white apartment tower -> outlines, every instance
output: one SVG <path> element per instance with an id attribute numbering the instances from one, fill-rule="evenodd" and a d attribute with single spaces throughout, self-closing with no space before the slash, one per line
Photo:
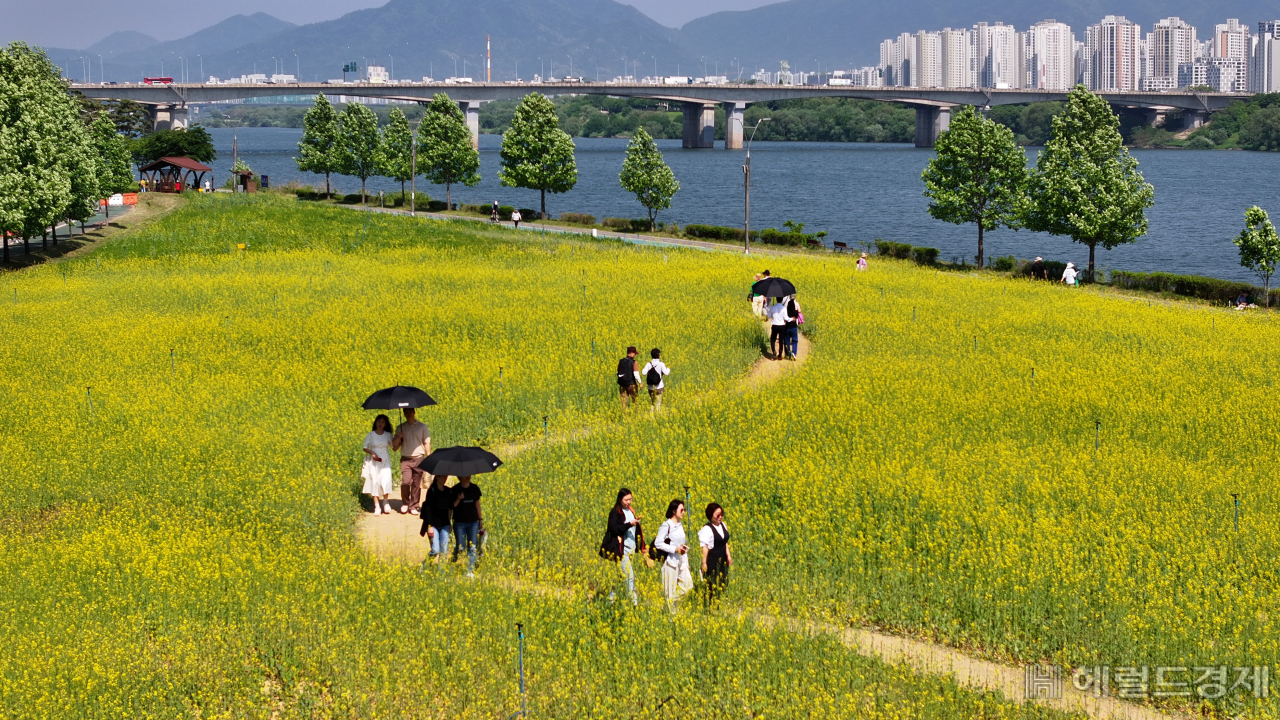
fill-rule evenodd
<path id="1" fill-rule="evenodd" d="M 1229 19 L 1226 24 L 1215 25 L 1214 33 L 1210 41 L 1211 46 L 1209 56 L 1213 57 L 1245 60 L 1249 59 L 1251 39 L 1248 27 L 1239 23 L 1238 19 Z"/>
<path id="2" fill-rule="evenodd" d="M 1018 39 L 1015 29 L 1000 22 L 990 25 L 984 22 L 974 25 L 971 34 L 971 87 L 1010 88 L 1020 87 L 1018 61 Z"/>
<path id="3" fill-rule="evenodd" d="M 1154 25 L 1150 38 L 1151 78 L 1177 78 L 1179 64 L 1193 62 L 1196 54 L 1196 29 L 1178 17 L 1170 17 L 1161 20 Z"/>
<path id="4" fill-rule="evenodd" d="M 1141 33 L 1139 26 L 1120 16 L 1108 15 L 1101 22 L 1087 28 L 1085 44 L 1087 71 L 1086 84 L 1092 91 L 1138 91 L 1140 65 L 1139 48 Z"/>
<path id="5" fill-rule="evenodd" d="M 1050 19 L 1034 24 L 1027 32 L 1029 82 L 1026 87 L 1037 89 L 1069 91 L 1075 84 L 1077 75 L 1075 65 L 1075 37 L 1068 25 Z"/>
<path id="6" fill-rule="evenodd" d="M 1250 92 L 1270 93 L 1280 91 L 1280 20 L 1258 22 L 1258 34 L 1252 41 L 1252 51 L 1248 76 L 1248 87 Z"/>
<path id="7" fill-rule="evenodd" d="M 970 31 L 963 29 L 944 28 L 940 33 L 941 43 L 942 69 L 942 86 L 949 88 L 961 88 L 970 86 L 970 54 L 971 48 Z"/>
<path id="8" fill-rule="evenodd" d="M 916 36 L 909 33 L 903 33 L 895 40 L 886 40 L 881 43 L 880 64 L 883 69 L 883 86 L 911 86 L 913 79 L 913 63 L 916 55 L 915 48 Z"/>
<path id="9" fill-rule="evenodd" d="M 936 88 L 943 87 L 943 73 L 942 40 L 940 33 L 936 32 L 928 32 L 921 30 L 915 36 L 913 61 L 911 65 L 911 87 L 930 88 Z"/>

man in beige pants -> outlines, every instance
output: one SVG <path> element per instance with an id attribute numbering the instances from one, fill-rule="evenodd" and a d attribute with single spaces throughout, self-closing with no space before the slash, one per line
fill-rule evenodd
<path id="1" fill-rule="evenodd" d="M 392 440 L 391 449 L 401 452 L 401 488 L 402 504 L 400 510 L 401 514 L 407 513 L 419 515 L 424 471 L 417 466 L 430 452 L 430 437 L 429 428 L 423 423 L 416 420 L 416 411 L 410 408 L 404 410 L 405 422 L 399 425 Z"/>

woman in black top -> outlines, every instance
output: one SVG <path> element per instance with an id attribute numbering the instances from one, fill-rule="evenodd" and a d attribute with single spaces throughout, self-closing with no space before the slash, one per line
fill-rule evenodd
<path id="1" fill-rule="evenodd" d="M 634 604 L 639 603 L 635 590 L 635 577 L 631 557 L 638 549 L 644 551 L 644 539 L 639 516 L 632 508 L 633 498 L 631 491 L 625 487 L 619 489 L 614 505 L 607 518 L 607 528 L 600 550 L 601 557 L 618 563 L 621 580 Z M 616 592 L 611 592 L 610 599 L 616 598 Z"/>
<path id="2" fill-rule="evenodd" d="M 794 295 L 786 299 L 786 306 L 785 339 L 784 343 L 788 360 L 795 360 L 798 349 L 798 319 L 800 311 Z"/>
<path id="3" fill-rule="evenodd" d="M 708 522 L 698 533 L 698 537 L 702 552 L 701 570 L 706 590 L 706 601 L 708 605 L 718 598 L 727 583 L 728 571 L 732 563 L 732 559 L 728 544 L 731 536 L 724 522 L 724 510 L 719 504 L 713 502 L 708 505 L 705 512 Z"/>
<path id="4" fill-rule="evenodd" d="M 445 485 L 446 475 L 436 475 L 428 488 L 421 516 L 423 521 L 419 536 L 429 536 L 431 543 L 430 556 L 424 560 L 424 566 L 427 560 L 435 559 L 439 563 L 448 549 L 451 531 L 451 516 L 455 498 L 453 490 Z"/>

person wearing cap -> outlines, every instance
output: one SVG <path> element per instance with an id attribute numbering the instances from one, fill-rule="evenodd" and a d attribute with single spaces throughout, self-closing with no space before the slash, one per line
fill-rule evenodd
<path id="1" fill-rule="evenodd" d="M 864 271 L 868 268 L 867 252 L 862 252 L 856 266 L 858 271 Z"/>
<path id="2" fill-rule="evenodd" d="M 630 403 L 637 400 L 640 380 L 640 373 L 635 361 L 638 351 L 635 346 L 628 346 L 626 357 L 620 359 L 617 369 L 617 380 L 620 390 L 620 397 L 622 408 L 626 410 Z"/>
<path id="3" fill-rule="evenodd" d="M 1077 272 L 1073 263 L 1068 262 L 1062 276 L 1061 281 L 1062 282 L 1069 286 L 1077 286 Z"/>
<path id="4" fill-rule="evenodd" d="M 1030 269 L 1032 278 L 1040 280 L 1047 279 L 1046 271 L 1042 257 L 1037 256 L 1031 265 Z"/>
<path id="5" fill-rule="evenodd" d="M 765 297 L 761 295 L 757 294 L 753 291 L 751 294 L 752 309 L 753 315 L 759 318 L 763 318 Z M 754 287 L 754 282 L 758 282 L 763 279 L 761 274 L 755 274 L 753 285 Z"/>

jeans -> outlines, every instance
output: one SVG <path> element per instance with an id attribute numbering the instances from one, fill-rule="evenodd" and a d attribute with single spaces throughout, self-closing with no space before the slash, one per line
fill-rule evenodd
<path id="1" fill-rule="evenodd" d="M 619 564 L 619 569 L 622 580 L 626 587 L 627 592 L 633 604 L 638 606 L 638 599 L 635 588 L 635 574 L 631 559 L 633 554 L 631 550 L 625 550 Z"/>
<path id="2" fill-rule="evenodd" d="M 476 544 L 478 538 L 479 522 L 454 523 L 454 530 L 456 534 L 456 549 L 460 551 L 465 546 L 468 553 L 468 573 L 474 572 L 477 557 Z"/>
<path id="3" fill-rule="evenodd" d="M 431 542 L 431 556 L 440 558 L 442 561 L 444 555 L 448 551 L 451 532 L 451 528 L 448 525 L 443 527 L 434 527 L 435 534 Z"/>
<path id="4" fill-rule="evenodd" d="M 786 329 L 786 342 L 790 352 L 790 357 L 795 357 L 798 351 L 798 327 L 791 327 Z"/>

